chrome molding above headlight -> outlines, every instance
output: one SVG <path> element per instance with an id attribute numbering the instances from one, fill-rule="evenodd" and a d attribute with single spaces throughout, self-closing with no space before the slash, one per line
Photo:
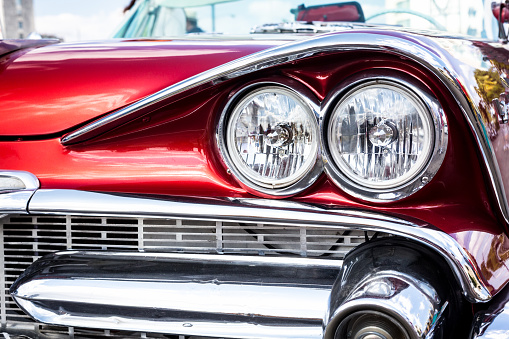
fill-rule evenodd
<path id="1" fill-rule="evenodd" d="M 320 157 L 320 139 L 318 127 L 316 106 L 304 95 L 289 87 L 274 83 L 258 83 L 245 88 L 235 95 L 226 106 L 220 120 L 217 136 L 218 147 L 228 169 L 245 189 L 253 193 L 283 197 L 294 195 L 310 186 L 322 172 Z"/>
<path id="2" fill-rule="evenodd" d="M 424 91 L 401 79 L 373 77 L 367 80 L 360 80 L 345 86 L 333 96 L 325 106 L 321 129 L 323 142 L 324 166 L 331 179 L 346 192 L 360 199 L 376 202 L 389 202 L 405 198 L 420 189 L 432 179 L 442 164 L 447 147 L 447 124 L 444 112 L 437 99 Z"/>

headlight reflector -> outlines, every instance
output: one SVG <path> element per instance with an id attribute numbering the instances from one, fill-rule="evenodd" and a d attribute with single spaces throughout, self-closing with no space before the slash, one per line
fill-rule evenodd
<path id="1" fill-rule="evenodd" d="M 348 92 L 339 102 L 334 109 L 329 120 L 327 139 L 329 150 L 334 162 L 342 174 L 354 183 L 368 189 L 383 190 L 391 190 L 406 184 L 421 174 L 431 158 L 435 144 L 434 139 L 434 122 L 429 110 L 419 97 L 408 89 L 396 83 L 377 81 L 363 84 Z"/>
<path id="2" fill-rule="evenodd" d="M 315 165 L 318 153 L 319 145 L 318 125 L 314 113 L 308 104 L 295 93 L 287 88 L 276 86 L 267 86 L 255 90 L 248 94 L 234 106 L 225 126 L 226 152 L 240 181 L 251 187 L 257 188 L 278 189 L 288 187 L 297 182 L 307 175 Z"/>

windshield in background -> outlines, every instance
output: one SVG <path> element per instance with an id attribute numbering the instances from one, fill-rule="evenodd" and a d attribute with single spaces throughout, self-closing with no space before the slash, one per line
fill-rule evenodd
<path id="1" fill-rule="evenodd" d="M 322 7 L 327 1 L 311 0 L 307 1 L 297 0 L 149 0 L 137 0 L 126 16 L 125 20 L 114 36 L 118 38 L 157 37 L 178 36 L 191 33 L 249 34 L 256 27 L 265 24 L 274 24 L 294 21 L 298 18 L 305 18 L 304 14 L 299 16 L 298 8 Z M 367 24 L 393 25 L 415 29 L 437 30 L 453 34 L 458 34 L 493 40 L 497 37 L 498 27 L 491 11 L 491 0 L 366 0 L 358 2 L 363 14 L 363 18 Z M 337 2 L 331 4 L 343 4 Z"/>

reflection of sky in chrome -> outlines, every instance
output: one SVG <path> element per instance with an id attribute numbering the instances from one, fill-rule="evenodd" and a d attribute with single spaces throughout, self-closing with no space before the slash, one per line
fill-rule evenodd
<path id="1" fill-rule="evenodd" d="M 434 309 L 430 303 L 417 294 L 414 295 L 415 291 L 412 289 L 408 289 L 399 294 L 396 295 L 393 300 L 395 304 L 399 306 L 401 310 L 405 313 L 409 321 L 419 334 L 423 334 L 425 330 L 430 326 L 430 322 L 434 316 L 431 313 Z"/>
<path id="2" fill-rule="evenodd" d="M 128 4 L 130 0 L 94 0 L 80 1 L 58 0 L 34 0 L 34 4 L 36 20 L 36 29 L 39 33 L 54 34 L 69 41 L 109 38 L 122 20 L 122 8 Z M 326 3 L 333 3 L 338 1 L 316 0 L 242 0 L 216 5 L 216 31 L 228 34 L 247 34 L 252 27 L 260 24 L 280 22 L 293 20 L 293 16 L 289 10 L 303 3 L 307 6 L 320 5 Z M 480 34 L 483 22 L 487 23 L 484 29 L 490 38 L 495 30 L 492 16 L 488 9 L 491 1 L 485 1 L 485 9 L 482 1 L 449 1 L 446 7 L 450 14 L 446 15 L 437 15 L 438 9 L 434 8 L 431 0 L 409 0 L 407 7 L 411 10 L 429 15 L 440 23 L 456 33 L 467 34 L 467 29 L 474 30 Z M 429 22 L 414 15 L 399 14 L 399 17 L 384 15 L 378 17 L 371 22 L 397 24 L 390 20 L 397 20 L 411 25 L 418 28 L 431 28 Z M 360 0 L 366 18 L 384 10 L 383 5 L 393 3 L 393 8 L 398 1 Z M 210 7 L 206 6 L 192 9 L 198 20 L 199 26 L 204 30 L 210 32 L 212 27 L 211 12 Z"/>
<path id="3" fill-rule="evenodd" d="M 481 335 L 475 336 L 472 338 L 481 339 L 505 339 L 509 338 L 509 326 L 508 328 L 509 320 L 509 308 L 506 304 L 506 306 L 502 312 L 496 315 L 496 317 L 492 320 L 490 325 L 487 327 L 482 326 L 482 331 Z"/>
<path id="4" fill-rule="evenodd" d="M 193 312 L 212 312 L 236 314 L 256 314 L 264 316 L 279 316 L 309 319 L 321 319 L 330 293 L 327 289 L 301 288 L 301 287 L 261 285 L 244 283 L 243 284 L 206 282 L 171 282 L 116 280 L 91 280 L 76 278 L 77 279 L 32 280 L 20 286 L 17 293 L 20 297 L 36 300 L 54 300 L 71 301 L 101 305 L 110 305 L 148 307 L 166 309 L 171 302 L 171 308 Z"/>

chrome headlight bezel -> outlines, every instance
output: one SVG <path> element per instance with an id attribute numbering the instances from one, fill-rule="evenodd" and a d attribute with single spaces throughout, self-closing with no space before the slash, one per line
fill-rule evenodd
<path id="1" fill-rule="evenodd" d="M 321 160 L 321 144 L 318 120 L 318 104 L 313 100 L 311 94 L 304 91 L 300 91 L 293 86 L 292 87 L 278 82 L 259 82 L 247 86 L 243 88 L 230 98 L 223 111 L 220 118 L 216 135 L 216 140 L 219 151 L 227 170 L 246 191 L 261 196 L 282 198 L 292 196 L 299 193 L 313 184 L 323 171 L 323 166 Z M 259 93 L 267 92 L 275 91 L 289 96 L 300 104 L 305 110 L 311 119 L 312 124 L 316 141 L 310 156 L 301 172 L 286 182 L 265 182 L 249 174 L 243 167 L 239 160 L 238 154 L 231 145 L 233 140 L 231 126 L 231 121 L 239 115 L 239 108 L 244 106 L 249 100 Z"/>
<path id="2" fill-rule="evenodd" d="M 322 133 L 324 165 L 325 171 L 334 183 L 347 193 L 359 199 L 372 202 L 393 202 L 409 196 L 422 188 L 433 178 L 440 168 L 446 153 L 448 138 L 447 122 L 444 111 L 437 99 L 425 89 L 420 88 L 405 80 L 391 77 L 372 77 L 368 79 L 359 80 L 341 88 L 328 100 L 324 107 L 324 114 L 320 128 Z M 402 177 L 400 181 L 394 180 L 387 184 L 382 183 L 370 185 L 367 181 L 359 180 L 349 173 L 334 159 L 338 157 L 331 148 L 329 138 L 331 119 L 342 102 L 353 94 L 371 86 L 387 87 L 409 96 L 410 100 L 427 112 L 427 116 L 425 124 L 431 133 L 429 149 L 425 159 L 419 164 L 417 169 L 407 176 Z"/>

